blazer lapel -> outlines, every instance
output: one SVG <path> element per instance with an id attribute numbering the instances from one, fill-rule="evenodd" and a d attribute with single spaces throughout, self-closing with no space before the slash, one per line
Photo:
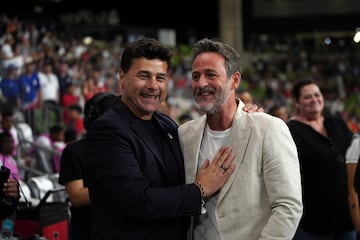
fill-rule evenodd
<path id="1" fill-rule="evenodd" d="M 161 159 L 160 152 L 159 154 L 158 150 L 153 141 L 149 135 L 147 130 L 145 129 L 143 124 L 140 122 L 143 120 L 138 119 L 130 110 L 125 104 L 121 102 L 120 108 L 116 109 L 116 108 L 113 110 L 123 113 L 128 121 L 129 127 L 134 133 L 135 135 L 139 136 L 139 138 L 149 149 L 154 155 L 157 161 L 163 169 L 166 174 L 166 169 L 165 164 Z"/>
<path id="2" fill-rule="evenodd" d="M 251 127 L 247 124 L 246 117 L 246 113 L 242 110 L 243 106 L 240 102 L 233 121 L 232 128 L 230 136 L 230 146 L 232 146 L 236 157 L 235 158 L 236 168 L 234 172 L 230 176 L 228 180 L 224 186 L 220 190 L 218 202 L 222 201 L 221 200 L 228 191 L 234 180 L 235 180 L 238 173 L 242 166 L 243 160 L 244 162 L 245 152 L 247 147 L 251 132 Z"/>
<path id="3" fill-rule="evenodd" d="M 183 153 L 185 162 L 186 183 L 191 183 L 195 181 L 197 171 L 199 152 L 205 126 L 206 122 L 206 116 L 202 116 L 196 120 L 189 124 L 189 127 L 185 128 L 186 132 L 181 132 L 181 138 L 183 143 L 182 148 Z"/>

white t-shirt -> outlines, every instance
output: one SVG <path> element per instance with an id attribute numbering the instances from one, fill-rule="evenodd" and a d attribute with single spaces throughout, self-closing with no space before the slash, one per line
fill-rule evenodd
<path id="1" fill-rule="evenodd" d="M 360 136 L 359 134 L 355 134 L 352 141 L 350 146 L 348 148 L 346 152 L 346 162 L 347 164 L 352 163 L 357 163 L 360 157 Z"/>
<path id="2" fill-rule="evenodd" d="M 207 199 L 205 206 L 207 211 L 205 214 L 201 215 L 199 219 L 200 225 L 196 226 L 194 230 L 194 240 L 217 240 L 221 239 L 218 229 L 216 219 L 216 215 L 215 211 L 218 198 L 218 193 L 214 194 L 214 195 Z M 199 169 L 206 159 L 212 161 L 219 149 L 223 146 L 228 146 L 231 132 L 231 127 L 223 131 L 219 131 L 211 130 L 207 124 L 200 148 L 200 153 L 199 157 L 198 168 Z"/>

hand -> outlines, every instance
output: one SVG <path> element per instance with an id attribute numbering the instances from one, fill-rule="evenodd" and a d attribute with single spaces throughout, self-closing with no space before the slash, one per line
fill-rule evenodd
<path id="1" fill-rule="evenodd" d="M 202 186 L 204 193 L 204 197 L 210 196 L 219 190 L 226 182 L 233 171 L 234 171 L 236 166 L 233 162 L 235 158 L 234 154 L 231 147 L 222 147 L 211 162 L 211 163 L 207 159 L 201 167 L 196 177 L 196 181 Z"/>
<path id="2" fill-rule="evenodd" d="M 264 112 L 264 109 L 263 108 L 258 106 L 255 104 L 248 103 L 243 107 L 243 111 L 250 113 L 257 112 Z"/>
<path id="3" fill-rule="evenodd" d="M 17 180 L 13 178 L 9 178 L 4 184 L 3 191 L 5 195 L 14 198 L 18 198 L 19 196 L 19 188 Z"/>

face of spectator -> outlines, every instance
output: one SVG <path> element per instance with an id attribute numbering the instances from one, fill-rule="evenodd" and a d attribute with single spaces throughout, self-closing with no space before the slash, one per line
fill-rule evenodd
<path id="1" fill-rule="evenodd" d="M 324 104 L 323 96 L 319 88 L 316 84 L 310 84 L 303 86 L 300 92 L 300 96 L 296 104 L 300 114 L 310 114 L 323 112 Z"/>
<path id="2" fill-rule="evenodd" d="M 11 155 L 14 149 L 14 141 L 12 137 L 11 136 L 9 137 L 3 138 L 0 144 L 2 147 L 2 151 L 1 153 L 5 155 Z"/>
<path id="3" fill-rule="evenodd" d="M 8 116 L 4 116 L 2 117 L 2 121 L 1 123 L 2 127 L 5 131 L 9 131 L 13 125 L 13 117 Z"/>
<path id="4" fill-rule="evenodd" d="M 286 107 L 280 107 L 275 111 L 274 115 L 278 117 L 284 121 L 287 122 L 288 120 L 288 115 Z"/>
<path id="5" fill-rule="evenodd" d="M 60 142 L 64 141 L 64 131 L 60 131 L 58 132 L 57 132 L 53 134 L 52 135 L 51 137 L 54 142 Z"/>

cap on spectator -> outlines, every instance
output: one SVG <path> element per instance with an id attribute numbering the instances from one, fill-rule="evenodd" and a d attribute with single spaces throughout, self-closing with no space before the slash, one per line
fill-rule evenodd
<path id="1" fill-rule="evenodd" d="M 16 70 L 19 68 L 14 64 L 9 64 L 6 69 L 8 71 Z"/>

